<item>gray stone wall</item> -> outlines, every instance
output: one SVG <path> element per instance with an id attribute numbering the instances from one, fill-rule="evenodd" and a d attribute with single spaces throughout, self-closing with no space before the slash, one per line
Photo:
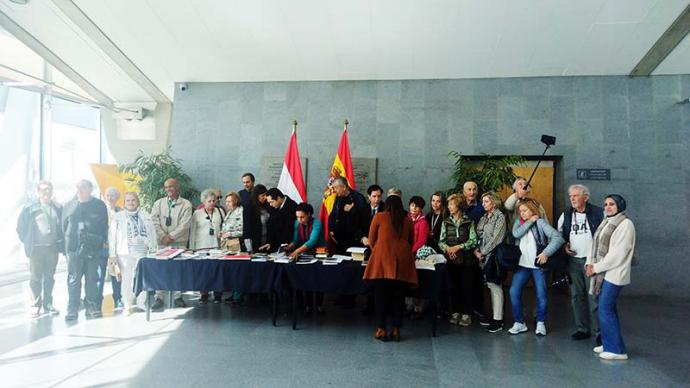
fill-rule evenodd
<path id="1" fill-rule="evenodd" d="M 259 172 L 262 156 L 284 156 L 293 118 L 299 120 L 298 139 L 301 156 L 309 158 L 308 193 L 310 201 L 318 208 L 327 172 L 333 160 L 345 118 L 350 120 L 349 139 L 353 157 L 377 157 L 379 182 L 384 188 L 393 185 L 401 186 L 405 199 L 416 193 L 427 197 L 432 191 L 449 187 L 450 162 L 447 151 L 455 150 L 467 155 L 492 154 L 539 155 L 543 149 L 538 139 L 544 132 L 558 137 L 557 145 L 548 154 L 562 156 L 559 196 L 563 202 L 567 185 L 576 182 L 576 168 L 611 168 L 612 180 L 608 182 L 580 182 L 590 186 L 594 202 L 600 205 L 606 193 L 619 192 L 628 200 L 630 214 L 636 225 L 640 266 L 635 268 L 629 293 L 690 296 L 690 207 L 690 162 L 688 138 L 690 130 L 690 104 L 679 105 L 675 103 L 690 95 L 690 75 L 631 78 L 621 76 L 444 80 L 229 83 L 190 83 L 187 92 L 176 91 L 171 138 L 172 147 L 199 188 L 219 186 L 225 189 L 240 189 L 240 175 L 246 171 Z"/>

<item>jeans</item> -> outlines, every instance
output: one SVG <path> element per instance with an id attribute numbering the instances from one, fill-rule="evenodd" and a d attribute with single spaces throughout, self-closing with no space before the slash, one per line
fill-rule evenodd
<path id="1" fill-rule="evenodd" d="M 35 246 L 32 251 L 32 255 L 30 259 L 30 286 L 32 297 L 32 307 L 42 307 L 46 308 L 52 306 L 53 301 L 52 294 L 54 286 L 54 276 L 58 260 L 58 251 L 57 247 L 45 246 Z"/>
<path id="2" fill-rule="evenodd" d="M 590 278 L 585 276 L 584 266 L 586 258 L 570 257 L 568 267 L 568 271 L 572 282 L 570 286 L 571 301 L 573 310 L 575 323 L 577 332 L 590 333 L 595 336 L 599 334 L 598 305 L 597 297 L 589 294 Z"/>
<path id="3" fill-rule="evenodd" d="M 509 291 L 510 295 L 514 321 L 524 323 L 524 317 L 522 299 L 522 290 L 531 277 L 534 282 L 537 299 L 537 322 L 545 322 L 547 314 L 547 300 L 546 279 L 548 272 L 536 269 L 520 267 L 514 273 L 511 286 Z"/>
<path id="4" fill-rule="evenodd" d="M 621 333 L 619 320 L 616 306 L 617 298 L 623 287 L 604 281 L 602 287 L 599 297 L 599 318 L 602 344 L 604 351 L 619 354 L 625 354 L 626 350 Z"/>
<path id="5" fill-rule="evenodd" d="M 102 300 L 102 287 L 100 284 L 102 264 L 102 258 L 98 255 L 79 255 L 75 252 L 67 254 L 68 266 L 68 275 L 67 279 L 68 285 L 68 312 L 77 312 L 80 306 L 81 298 L 82 278 L 84 278 L 85 302 L 85 309 L 92 311 L 100 311 Z"/>

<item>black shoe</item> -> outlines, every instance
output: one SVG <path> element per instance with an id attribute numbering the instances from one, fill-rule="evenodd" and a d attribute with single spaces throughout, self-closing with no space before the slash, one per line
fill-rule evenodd
<path id="1" fill-rule="evenodd" d="M 491 321 L 490 325 L 486 328 L 486 331 L 490 333 L 495 333 L 503 330 L 503 321 L 501 320 L 491 320 Z"/>
<path id="2" fill-rule="evenodd" d="M 85 317 L 88 319 L 94 319 L 101 318 L 102 316 L 102 312 L 98 310 L 93 309 L 89 309 L 87 308 L 85 312 Z"/>
<path id="3" fill-rule="evenodd" d="M 553 280 L 551 284 L 552 289 L 553 288 L 560 287 L 564 287 L 570 285 L 572 281 L 568 273 L 563 273 L 560 277 Z"/>
<path id="4" fill-rule="evenodd" d="M 66 315 L 65 316 L 65 321 L 76 321 L 78 318 L 78 311 L 68 311 Z"/>
<path id="5" fill-rule="evenodd" d="M 208 303 L 208 295 L 202 295 L 199 300 L 199 304 L 201 305 L 204 305 Z"/>
<path id="6" fill-rule="evenodd" d="M 182 297 L 181 297 L 174 299 L 174 306 L 177 307 L 182 308 L 187 307 L 186 303 L 185 302 Z"/>
<path id="7" fill-rule="evenodd" d="M 494 322 L 493 319 L 491 319 L 485 316 L 479 318 L 479 322 L 480 326 L 489 326 Z"/>
<path id="8" fill-rule="evenodd" d="M 591 337 L 590 333 L 588 333 L 580 331 L 577 331 L 571 335 L 571 339 L 576 341 L 588 339 Z"/>
<path id="9" fill-rule="evenodd" d="M 601 339 L 601 335 L 597 335 L 596 340 L 596 344 L 597 346 L 601 346 L 602 344 Z"/>
<path id="10" fill-rule="evenodd" d="M 118 300 L 114 300 L 114 309 L 116 310 L 120 310 L 124 308 L 124 305 L 121 299 L 116 299 Z"/>
<path id="11" fill-rule="evenodd" d="M 164 310 L 164 304 L 163 300 L 159 298 L 155 298 L 155 300 L 152 306 L 151 305 L 151 310 L 155 312 L 160 312 Z"/>
<path id="12" fill-rule="evenodd" d="M 220 304 L 222 301 L 222 299 L 218 297 L 214 297 L 213 304 Z"/>

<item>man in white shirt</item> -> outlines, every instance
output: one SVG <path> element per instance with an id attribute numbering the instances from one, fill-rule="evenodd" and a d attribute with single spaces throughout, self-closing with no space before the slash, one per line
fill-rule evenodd
<path id="1" fill-rule="evenodd" d="M 160 248 L 167 247 L 186 248 L 188 244 L 190 233 L 190 228 L 193 210 L 191 202 L 179 196 L 179 184 L 176 179 L 171 178 L 164 181 L 164 189 L 167 195 L 155 202 L 152 208 L 151 216 L 156 232 Z M 152 311 L 160 311 L 164 308 L 163 299 L 165 291 L 157 291 L 155 301 L 152 307 Z M 177 307 L 187 307 L 179 290 L 174 293 L 174 305 Z"/>
<path id="2" fill-rule="evenodd" d="M 598 302 L 596 298 L 588 293 L 590 278 L 585 275 L 584 266 L 592 245 L 593 236 L 603 218 L 603 209 L 589 203 L 590 196 L 589 189 L 583 185 L 576 184 L 570 186 L 568 190 L 570 205 L 558 219 L 558 230 L 566 241 L 565 251 L 570 257 L 568 268 L 568 272 L 571 278 L 570 290 L 576 330 L 570 337 L 574 340 L 581 340 L 589 338 L 593 334 L 599 339 Z"/>

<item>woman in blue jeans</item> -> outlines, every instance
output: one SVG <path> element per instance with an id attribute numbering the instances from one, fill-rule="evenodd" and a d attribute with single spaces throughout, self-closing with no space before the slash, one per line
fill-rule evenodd
<path id="1" fill-rule="evenodd" d="M 546 332 L 545 322 L 547 311 L 547 300 L 546 279 L 548 272 L 537 267 L 534 263 L 544 264 L 564 243 L 562 236 L 540 216 L 540 205 L 535 199 L 525 198 L 519 202 L 519 210 L 520 218 L 515 221 L 512 233 L 516 240 L 516 245 L 520 246 L 521 256 L 519 262 L 519 267 L 514 273 L 510 290 L 510 294 L 514 323 L 508 332 L 513 335 L 523 333 L 528 330 L 524 318 L 522 299 L 522 291 L 529 279 L 533 279 L 537 296 L 537 322 L 535 334 L 545 336 Z M 548 241 L 547 246 L 538 255 L 537 250 L 537 236 L 542 236 L 541 241 Z"/>
<path id="2" fill-rule="evenodd" d="M 586 275 L 593 278 L 590 284 L 590 293 L 599 296 L 599 316 L 602 345 L 593 349 L 602 359 L 611 360 L 624 360 L 628 359 L 620 328 L 616 305 L 617 298 L 624 286 L 630 284 L 630 273 L 635 245 L 635 229 L 633 223 L 625 214 L 626 202 L 620 195 L 613 194 L 606 197 L 604 203 L 604 210 L 605 218 L 598 228 L 593 238 L 592 250 L 586 261 L 585 268 Z"/>

